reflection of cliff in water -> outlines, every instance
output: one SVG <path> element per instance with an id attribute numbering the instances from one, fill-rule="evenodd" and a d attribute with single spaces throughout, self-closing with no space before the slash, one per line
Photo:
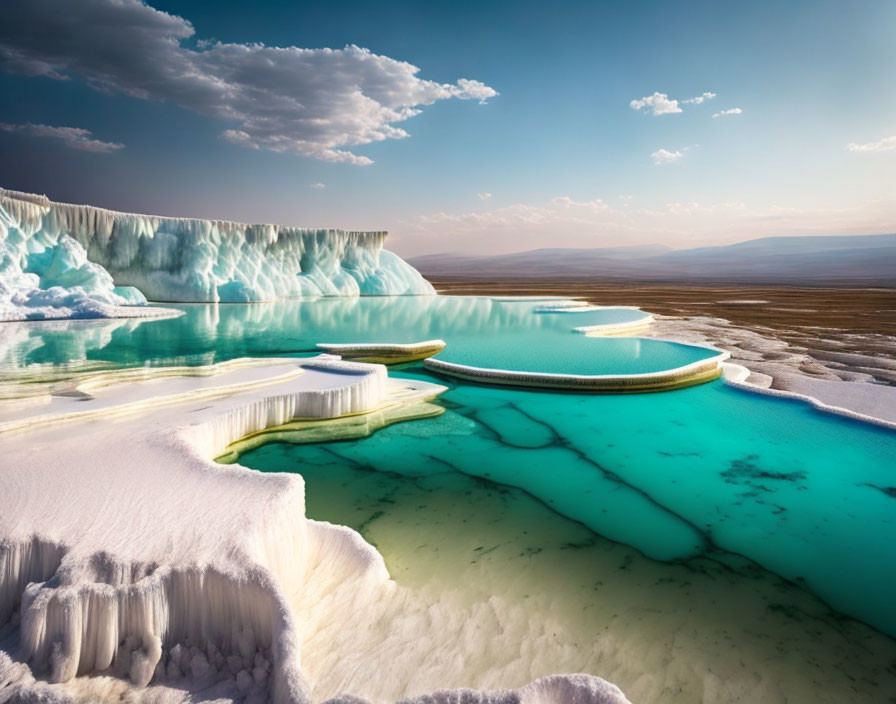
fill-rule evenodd
<path id="1" fill-rule="evenodd" d="M 8 324 L 0 337 L 0 359 L 5 367 L 21 367 L 29 364 L 91 359 L 107 361 L 119 365 L 136 365 L 148 362 L 163 363 L 204 364 L 242 356 L 314 354 L 317 342 L 385 342 L 406 343 L 435 338 L 471 338 L 499 332 L 523 334 L 534 330 L 569 331 L 574 326 L 635 319 L 644 314 L 635 310 L 617 309 L 565 315 L 543 315 L 532 312 L 542 302 L 521 300 L 507 301 L 484 298 L 446 297 L 399 297 L 327 298 L 308 300 L 291 300 L 254 304 L 197 304 L 177 306 L 186 313 L 178 318 L 147 321 L 82 321 L 58 324 Z"/>
<path id="2" fill-rule="evenodd" d="M 14 372 L 27 365 L 53 365 L 61 362 L 70 367 L 87 361 L 92 354 L 109 346 L 115 339 L 119 340 L 133 334 L 139 326 L 155 319 L 94 319 L 90 320 L 63 320 L 0 324 L 0 379 L 12 376 Z M 16 373 L 16 378 L 21 379 L 20 375 Z"/>

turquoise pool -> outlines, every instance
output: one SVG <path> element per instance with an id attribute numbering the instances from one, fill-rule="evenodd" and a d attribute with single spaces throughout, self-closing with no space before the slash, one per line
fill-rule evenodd
<path id="1" fill-rule="evenodd" d="M 512 371 L 580 375 L 640 374 L 682 367 L 719 354 L 707 348 L 652 339 L 619 337 L 605 338 L 587 337 L 583 335 L 564 336 L 561 341 L 554 335 L 546 334 L 535 336 L 510 332 L 500 336 L 455 340 L 438 356 L 441 361 L 470 366 Z M 569 326 L 572 314 L 567 314 L 561 319 Z"/>
<path id="2" fill-rule="evenodd" d="M 56 364 L 79 361 L 105 362 L 128 366 L 148 364 L 207 364 L 244 356 L 294 355 L 317 354 L 316 343 L 407 343 L 436 338 L 450 340 L 453 346 L 478 347 L 485 358 L 516 347 L 552 353 L 552 363 L 559 363 L 558 348 L 587 350 L 603 350 L 591 356 L 593 364 L 605 368 L 617 365 L 648 370 L 663 369 L 671 357 L 691 358 L 693 348 L 648 342 L 639 353 L 628 339 L 590 339 L 572 331 L 574 326 L 631 322 L 645 317 L 645 313 L 636 309 L 612 308 L 573 314 L 534 314 L 544 300 L 496 300 L 478 297 L 392 297 L 335 298 L 262 304 L 198 304 L 169 306 L 185 311 L 181 317 L 149 321 L 119 320 L 93 321 L 61 321 L 0 327 L 0 372 L 14 373 L 18 368 L 31 364 Z"/>
<path id="3" fill-rule="evenodd" d="M 583 524 L 596 534 L 629 546 L 656 560 L 677 563 L 703 555 L 731 565 L 754 564 L 807 588 L 841 612 L 896 636 L 896 471 L 896 433 L 814 410 L 806 404 L 752 394 L 716 382 L 673 392 L 616 396 L 539 392 L 451 382 L 440 402 L 448 409 L 443 416 L 389 427 L 362 441 L 287 448 L 295 472 L 316 462 L 322 451 L 343 461 L 408 476 L 447 471 L 527 492 L 559 515 Z M 410 342 L 438 337 L 447 340 L 446 359 L 453 353 L 487 367 L 536 360 L 560 367 L 627 373 L 681 365 L 712 350 L 627 338 L 596 339 L 570 332 L 576 325 L 634 321 L 645 314 L 631 309 L 606 309 L 589 313 L 537 314 L 534 309 L 545 302 L 473 298 L 425 297 L 338 299 L 258 305 L 187 305 L 181 318 L 155 321 L 104 321 L 4 325 L 0 361 L 8 378 L 32 364 L 106 363 L 116 365 L 207 363 L 243 356 L 311 355 L 317 342 Z M 418 366 L 397 373 L 433 379 Z M 245 455 L 240 462 L 252 467 L 259 451 Z"/>
<path id="4" fill-rule="evenodd" d="M 335 453 L 349 464 L 415 477 L 449 469 L 523 490 L 558 513 L 583 524 L 600 535 L 628 545 L 657 560 L 680 561 L 704 554 L 736 565 L 742 557 L 815 592 L 839 610 L 896 635 L 896 559 L 896 494 L 893 490 L 896 432 L 816 411 L 804 403 L 761 396 L 729 387 L 721 381 L 673 392 L 616 396 L 539 392 L 474 385 L 454 385 L 440 400 L 449 410 L 440 417 L 385 428 L 366 440 L 329 444 L 325 458 Z M 296 472 L 322 458 L 320 447 L 296 445 L 289 450 Z M 254 453 L 245 454 L 239 462 L 255 467 Z"/>
<path id="5" fill-rule="evenodd" d="M 560 672 L 590 672 L 613 680 L 633 702 L 671 704 L 750 702 L 757 704 L 833 704 L 888 701 L 896 687 L 896 642 L 858 621 L 841 617 L 803 588 L 722 549 L 697 548 L 692 556 L 659 562 L 620 542 L 613 541 L 561 514 L 554 502 L 493 479 L 495 474 L 552 496 L 560 482 L 570 477 L 573 460 L 561 447 L 552 456 L 542 447 L 551 436 L 537 433 L 495 398 L 474 421 L 469 403 L 481 404 L 485 399 L 451 390 L 444 403 L 451 408 L 440 418 L 396 425 L 367 440 L 307 446 L 272 443 L 242 457 L 242 463 L 265 472 L 301 472 L 306 488 L 307 516 L 352 527 L 381 553 L 397 586 L 396 604 L 384 603 L 374 615 L 360 610 L 354 617 L 353 651 L 331 669 L 333 680 L 370 688 L 370 671 L 394 672 L 376 693 L 381 701 L 395 701 L 415 683 L 392 667 L 396 649 L 364 638 L 366 622 L 387 619 L 393 632 L 420 628 L 418 642 L 400 657 L 416 657 L 421 671 L 452 667 L 465 675 L 438 679 L 440 686 L 472 686 L 482 655 L 481 640 L 491 643 L 486 657 L 501 674 L 501 686 L 515 686 L 535 677 Z M 562 495 L 562 511 L 576 504 L 593 520 L 614 500 L 613 489 L 596 501 L 593 482 L 586 482 L 583 496 Z M 617 522 L 644 520 L 657 531 L 664 526 L 648 508 L 630 505 L 626 514 L 611 516 Z M 439 463 L 428 451 L 449 446 L 454 455 Z M 524 674 L 514 671 L 521 652 L 528 653 Z M 489 455 L 476 457 L 466 452 L 467 441 Z M 496 420 L 504 411 L 515 432 Z M 398 446 L 413 448 L 409 458 L 400 457 Z M 356 658 L 369 664 L 363 673 L 356 672 Z M 650 466 L 662 468 L 663 456 L 657 453 Z M 634 540 L 653 542 L 657 536 L 641 535 Z M 630 445 L 632 438 L 623 432 L 621 444 Z M 548 404 L 540 414 L 542 418 L 556 407 Z M 522 462 L 515 477 L 511 462 Z M 683 469 L 670 478 L 680 482 Z"/>

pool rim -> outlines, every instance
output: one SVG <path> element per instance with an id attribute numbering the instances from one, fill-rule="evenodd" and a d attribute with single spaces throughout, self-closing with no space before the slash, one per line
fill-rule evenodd
<path id="1" fill-rule="evenodd" d="M 475 366 L 446 361 L 430 357 L 423 360 L 424 367 L 432 371 L 450 376 L 469 380 L 503 385 L 539 388 L 553 388 L 617 392 L 670 390 L 713 380 L 722 376 L 722 363 L 731 358 L 731 353 L 710 345 L 698 345 L 660 338 L 630 338 L 651 340 L 673 344 L 679 346 L 704 349 L 715 354 L 688 364 L 668 369 L 634 374 L 602 374 L 598 375 L 568 374 L 552 372 L 534 372 Z"/>

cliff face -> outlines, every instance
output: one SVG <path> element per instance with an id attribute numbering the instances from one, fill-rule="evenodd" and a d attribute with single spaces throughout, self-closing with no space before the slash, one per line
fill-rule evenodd
<path id="1" fill-rule="evenodd" d="M 9 273 L 11 260 L 18 272 L 42 274 L 41 263 L 50 261 L 57 247 L 84 250 L 87 262 L 106 270 L 117 287 L 135 287 L 149 300 L 191 302 L 252 302 L 292 297 L 424 294 L 435 293 L 431 285 L 410 265 L 382 247 L 387 233 L 305 229 L 272 225 L 251 225 L 232 222 L 126 214 L 93 207 L 55 203 L 42 196 L 0 189 L 4 228 L 0 232 L 6 266 L 0 269 L 0 277 Z"/>

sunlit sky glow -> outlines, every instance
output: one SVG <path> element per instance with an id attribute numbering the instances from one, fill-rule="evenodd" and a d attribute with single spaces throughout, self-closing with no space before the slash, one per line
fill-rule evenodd
<path id="1" fill-rule="evenodd" d="M 440 252 L 491 253 L 545 247 L 594 247 L 654 243 L 685 247 L 774 235 L 896 232 L 896 54 L 893 50 L 896 2 L 624 2 L 275 2 L 91 0 L 31 0 L 6 7 L 0 31 L 0 185 L 121 210 L 301 225 L 391 230 L 390 247 L 404 255 Z"/>

